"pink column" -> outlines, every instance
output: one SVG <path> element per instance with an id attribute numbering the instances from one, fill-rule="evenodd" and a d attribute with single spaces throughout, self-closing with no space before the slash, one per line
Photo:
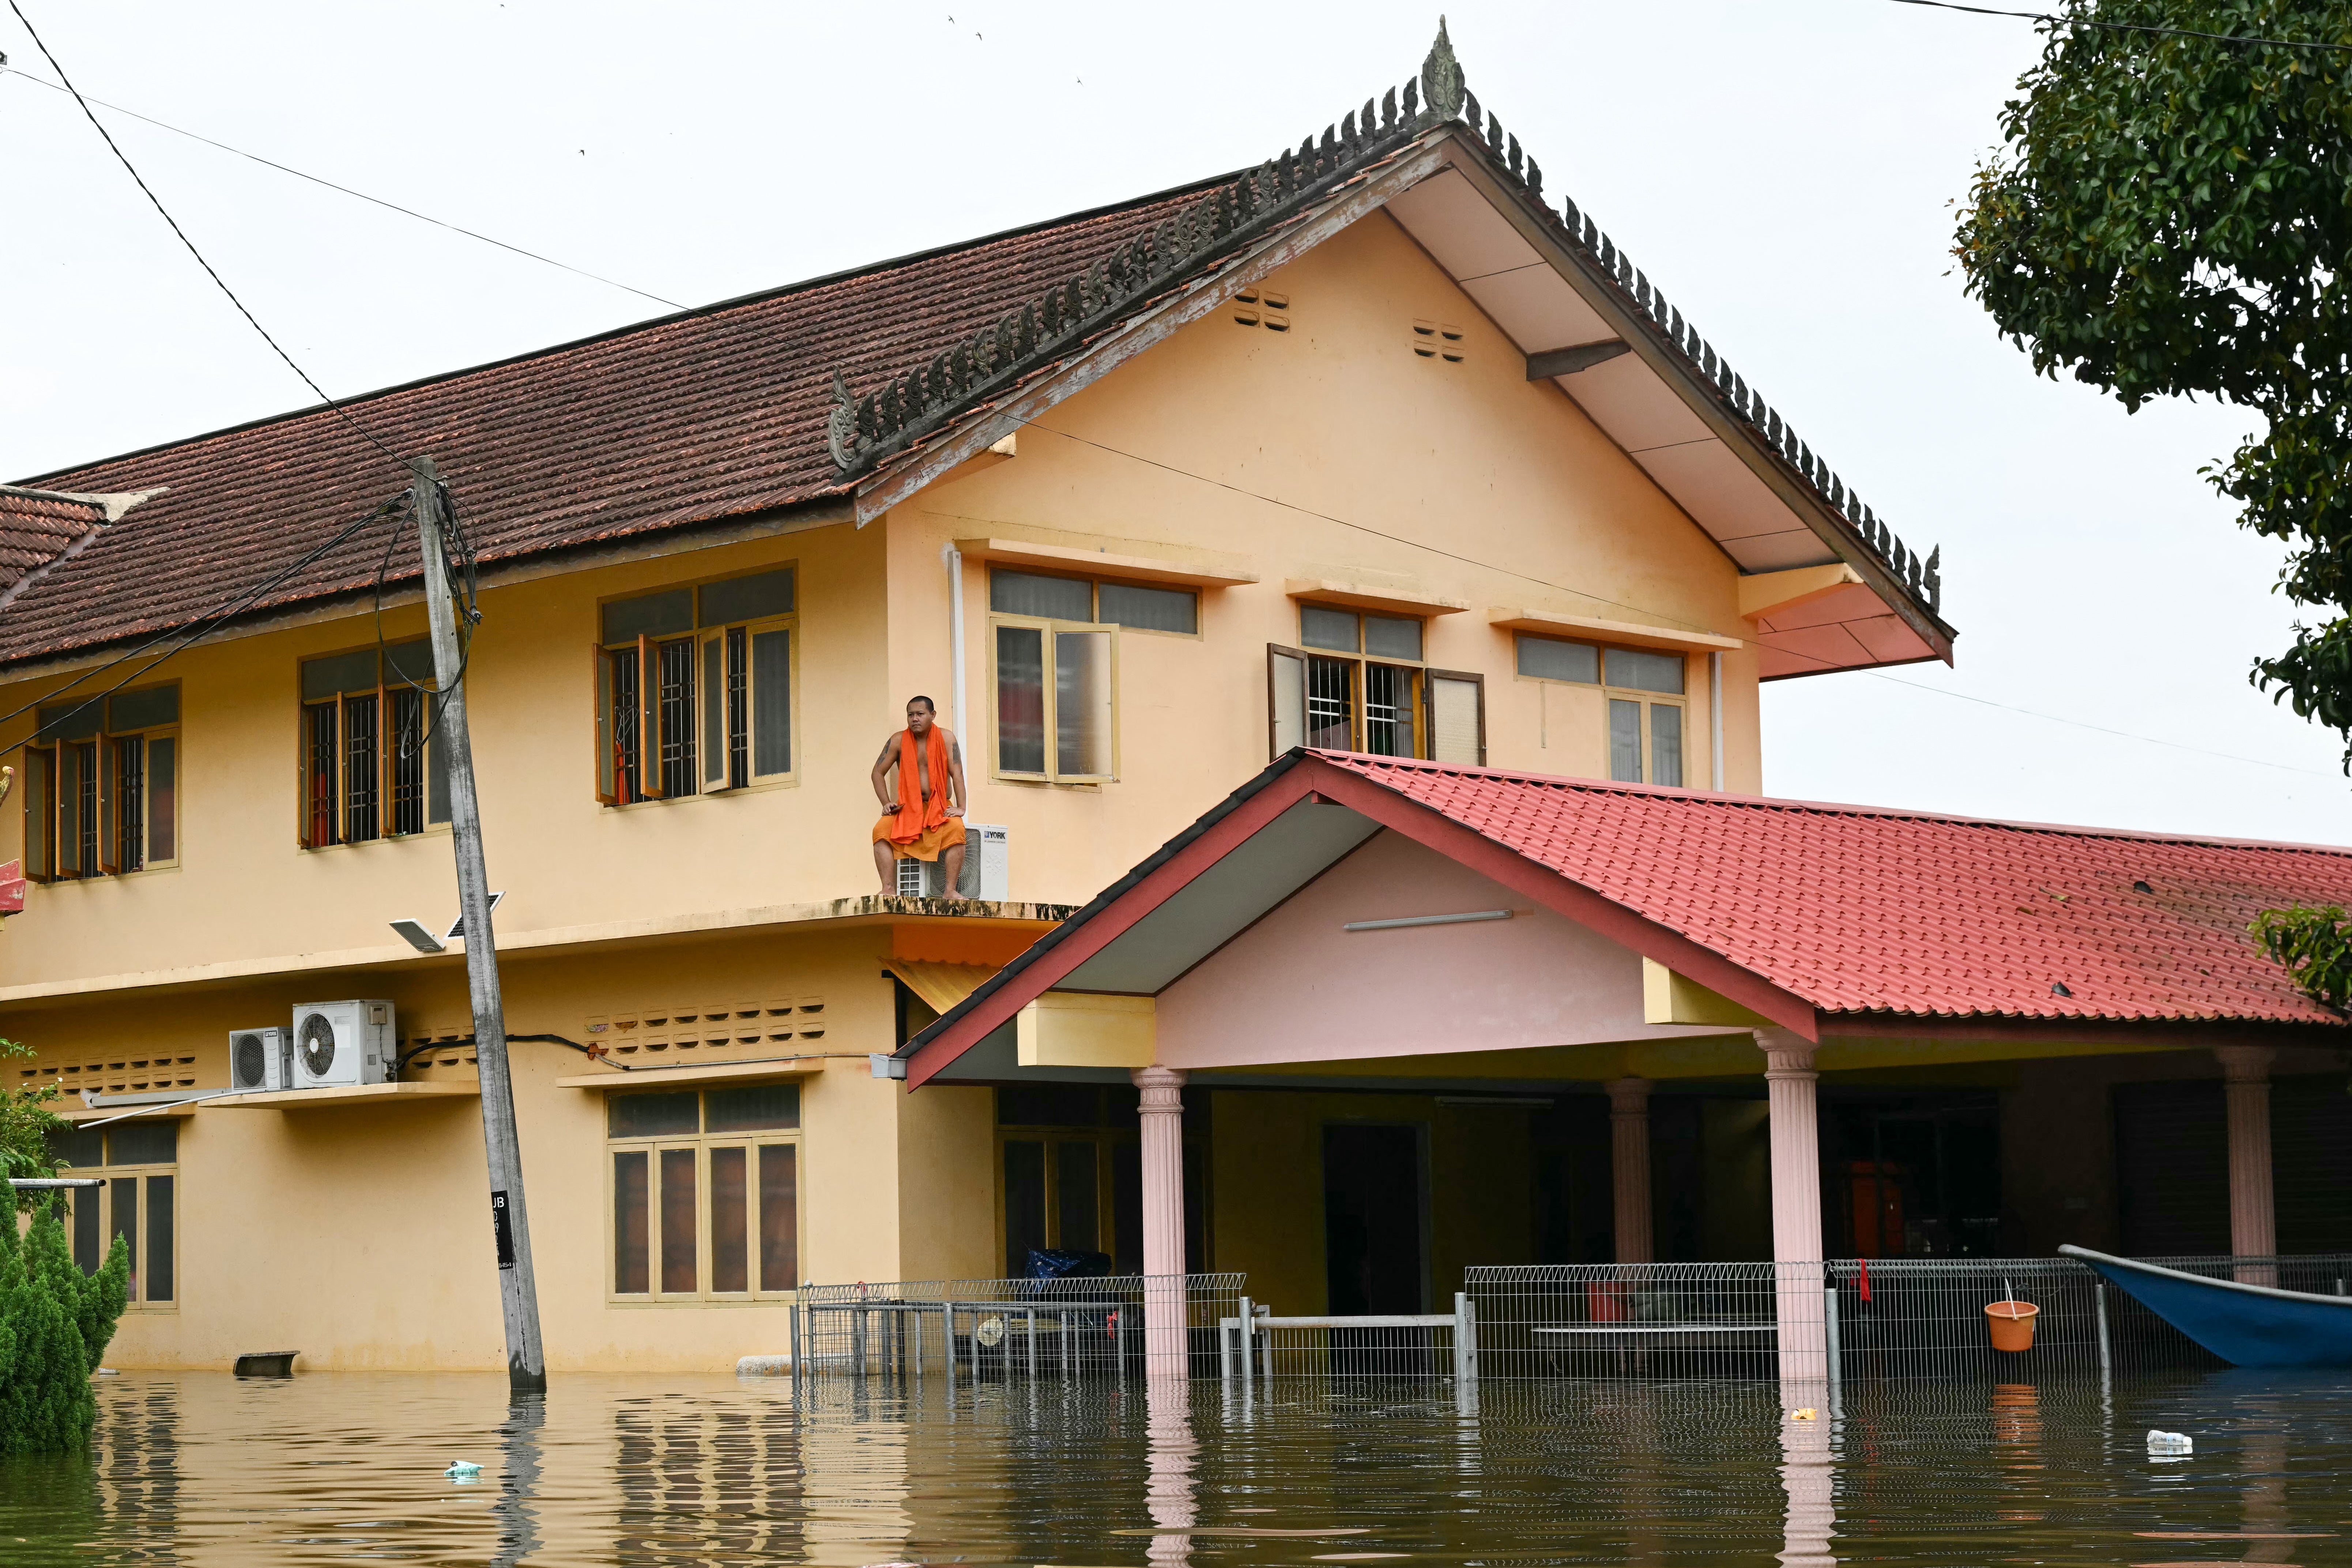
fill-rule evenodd
<path id="1" fill-rule="evenodd" d="M 1827 1373 L 1816 1094 L 1815 1045 L 1788 1028 L 1774 1026 L 1753 1031 L 1758 1044 L 1766 1054 L 1775 1263 L 1778 1267 L 1778 1312 L 1780 1372 L 1783 1383 L 1824 1384 Z"/>
<path id="2" fill-rule="evenodd" d="M 2271 1130 L 2269 1074 L 2276 1052 L 2269 1047 L 2232 1046 L 2215 1048 L 2224 1070 L 2227 1113 L 2231 1251 L 2235 1257 L 2269 1257 L 2276 1252 Z M 2237 1271 L 2240 1279 L 2252 1283 L 2273 1284 L 2274 1270 L 2264 1265 Z"/>
<path id="3" fill-rule="evenodd" d="M 1182 1379 L 1189 1375 L 1186 1352 L 1185 1237 L 1181 1089 L 1187 1075 L 1180 1070 L 1156 1066 L 1133 1070 L 1130 1077 L 1140 1091 L 1140 1161 L 1147 1375 L 1155 1378 Z"/>
<path id="4" fill-rule="evenodd" d="M 1612 1103 L 1612 1182 L 1616 1260 L 1620 1263 L 1645 1263 L 1654 1261 L 1651 1183 L 1648 1100 L 1653 1086 L 1648 1079 L 1631 1077 L 1610 1081 L 1606 1087 Z"/>

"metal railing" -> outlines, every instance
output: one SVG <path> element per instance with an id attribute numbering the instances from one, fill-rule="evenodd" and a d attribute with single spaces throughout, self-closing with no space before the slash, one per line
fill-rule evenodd
<path id="1" fill-rule="evenodd" d="M 1188 1376 L 1216 1375 L 1218 1321 L 1234 1316 L 1245 1276 L 1234 1273 L 1181 1276 L 942 1280 L 803 1287 L 789 1309 L 793 1380 L 826 1376 L 941 1379 L 950 1392 L 965 1381 L 1109 1379 L 1141 1375 L 1152 1352 L 1180 1357 Z M 1148 1319 L 1162 1323 L 1156 1336 Z"/>
<path id="2" fill-rule="evenodd" d="M 1218 1371 L 1223 1381 L 1244 1390 L 1278 1378 L 1450 1379 L 1460 1405 L 1474 1409 L 1480 1372 L 1476 1310 L 1467 1293 L 1456 1293 L 1454 1312 L 1443 1314 L 1279 1316 L 1245 1296 L 1239 1300 L 1236 1314 L 1218 1322 Z"/>
<path id="3" fill-rule="evenodd" d="M 2221 1361 L 2073 1258 L 1938 1258 L 1782 1263 L 1575 1265 L 1466 1268 L 1465 1286 L 1479 1318 L 1481 1367 L 1486 1378 L 1587 1378 L 1650 1381 L 1804 1377 L 1839 1385 L 1924 1379 L 1979 1382 L 2097 1381 L 2145 1373 L 2218 1368 Z M 2146 1261 L 2214 1277 L 2326 1294 L 2352 1286 L 2352 1254 L 2290 1258 L 2154 1258 Z M 2013 1299 L 2034 1306 L 2029 1349 L 1996 1349 L 1985 1307 Z"/>

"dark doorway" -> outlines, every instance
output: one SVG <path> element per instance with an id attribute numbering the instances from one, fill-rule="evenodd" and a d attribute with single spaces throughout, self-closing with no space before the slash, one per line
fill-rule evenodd
<path id="1" fill-rule="evenodd" d="M 1329 1124 L 1324 1128 L 1324 1171 L 1328 1311 L 1334 1315 L 1412 1314 L 1423 1311 L 1423 1190 L 1419 1130 L 1413 1126 Z"/>

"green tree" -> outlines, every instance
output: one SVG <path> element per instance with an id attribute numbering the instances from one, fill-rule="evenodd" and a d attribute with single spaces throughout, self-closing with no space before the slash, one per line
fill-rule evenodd
<path id="1" fill-rule="evenodd" d="M 50 1147 L 53 1135 L 68 1125 L 47 1108 L 61 1095 L 55 1080 L 33 1088 L 17 1089 L 0 1082 L 0 1176 L 14 1179 L 54 1177 L 58 1163 Z M 0 1039 L 0 1062 L 34 1057 L 32 1049 L 16 1042 Z M 37 1191 L 16 1193 L 14 1205 L 18 1212 L 31 1212 L 43 1195 Z"/>
<path id="2" fill-rule="evenodd" d="M 58 1198 L 40 1208 L 21 1236 L 16 1223 L 0 1224 L 0 1454 L 68 1453 L 88 1443 L 97 1413 L 90 1383 L 126 1303 L 130 1254 L 124 1238 L 118 1237 L 99 1273 L 86 1276 L 71 1257 L 63 1228 L 64 1203 Z"/>
<path id="3" fill-rule="evenodd" d="M 2352 51 L 2084 26 L 2084 21 L 2326 45 L 2352 45 L 2352 4 L 2343 0 L 2071 0 L 2001 116 L 2004 148 L 1979 169 L 1955 243 L 1968 289 L 2048 375 L 2065 370 L 2137 409 L 2152 396 L 2210 395 L 2252 410 L 2264 425 L 2227 459 L 2204 470 L 2219 490 L 2240 504 L 2242 524 L 2292 548 L 2276 587 L 2301 609 L 2291 647 L 2254 662 L 2252 682 L 2344 737 L 2352 770 Z"/>

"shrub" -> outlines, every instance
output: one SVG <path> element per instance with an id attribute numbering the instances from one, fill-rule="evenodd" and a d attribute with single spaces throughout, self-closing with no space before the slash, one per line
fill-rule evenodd
<path id="1" fill-rule="evenodd" d="M 90 1379 L 112 1337 L 127 1300 L 129 1256 L 125 1239 L 118 1236 L 100 1271 L 86 1276 L 73 1259 L 64 1234 L 62 1199 L 41 1207 L 23 1235 L 16 1223 L 0 1224 L 0 1454 L 68 1453 L 87 1444 L 96 1417 Z"/>

